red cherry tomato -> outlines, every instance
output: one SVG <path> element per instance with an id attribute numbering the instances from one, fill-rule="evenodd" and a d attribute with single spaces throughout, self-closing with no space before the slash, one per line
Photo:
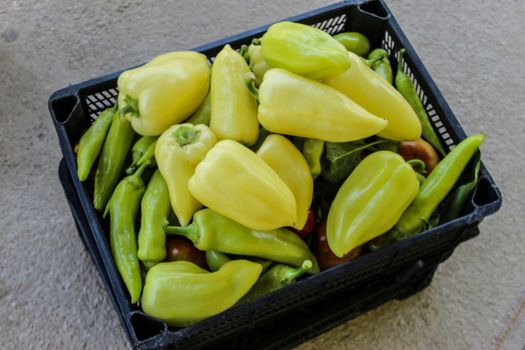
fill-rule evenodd
<path id="1" fill-rule="evenodd" d="M 317 234 L 316 257 L 318 261 L 320 268 L 324 270 L 348 261 L 352 260 L 356 258 L 360 255 L 361 251 L 361 247 L 357 247 L 344 256 L 340 258 L 335 255 L 331 250 L 329 246 L 327 241 L 326 230 L 326 221 L 323 221 L 319 226 L 317 230 Z"/>
<path id="2" fill-rule="evenodd" d="M 194 247 L 194 245 L 188 240 L 181 238 L 168 238 L 166 241 L 166 261 L 178 261 L 183 260 L 192 262 L 201 267 L 207 270 L 207 265 L 205 261 L 205 257 L 203 252 Z"/>
<path id="3" fill-rule="evenodd" d="M 429 174 L 439 162 L 439 156 L 431 144 L 421 138 L 415 141 L 404 141 L 399 143 L 398 152 L 405 160 L 409 160 L 418 159 L 425 163 L 425 173 Z"/>
<path id="4" fill-rule="evenodd" d="M 315 213 L 314 211 L 311 207 L 308 211 L 308 213 L 307 220 L 304 226 L 301 230 L 297 231 L 297 233 L 301 238 L 305 238 L 309 236 L 313 231 L 315 227 L 316 218 L 315 217 Z"/>

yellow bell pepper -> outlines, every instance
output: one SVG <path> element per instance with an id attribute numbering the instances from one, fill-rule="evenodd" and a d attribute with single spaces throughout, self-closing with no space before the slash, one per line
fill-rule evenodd
<path id="1" fill-rule="evenodd" d="M 210 81 L 210 71 L 206 56 L 196 52 L 183 51 L 179 52 L 172 52 L 161 55 L 140 67 L 123 72 L 118 79 L 119 94 L 118 99 L 118 106 L 120 113 L 125 115 L 131 123 L 134 130 L 139 134 L 146 136 L 154 136 L 159 135 L 171 126 L 184 120 L 196 110 L 204 99 L 209 89 Z"/>
<path id="2" fill-rule="evenodd" d="M 206 155 L 204 159 L 200 162 L 188 183 L 189 190 L 194 197 L 204 205 L 237 222 L 250 228 L 263 231 L 270 231 L 285 226 L 295 226 L 297 221 L 297 206 L 295 198 L 291 190 L 273 169 L 251 150 L 237 142 L 230 140 L 221 140 Z"/>
<path id="3" fill-rule="evenodd" d="M 189 223 L 194 213 L 203 206 L 201 203 L 193 197 L 188 188 L 188 182 L 194 173 L 196 166 L 217 141 L 215 136 L 207 126 L 203 124 L 195 125 L 188 123 L 174 125 L 163 133 L 158 139 L 155 151 L 155 157 L 160 171 L 168 187 L 171 206 L 181 225 L 185 226 Z"/>
<path id="4" fill-rule="evenodd" d="M 377 134 L 387 126 L 388 122 L 384 119 L 375 116 L 337 90 L 313 80 L 301 76 L 279 68 L 274 68 L 266 72 L 259 90 L 259 103 L 258 115 L 259 121 L 263 127 L 271 132 L 316 139 L 333 142 L 345 142 L 365 138 Z"/>
<path id="5" fill-rule="evenodd" d="M 297 205 L 297 222 L 293 227 L 299 230 L 303 228 L 306 223 L 308 215 L 308 210 L 311 204 L 313 195 L 313 180 L 309 166 L 301 152 L 286 137 L 277 134 L 273 134 L 266 137 L 266 138 L 258 150 L 257 153 L 281 178 L 288 186 L 294 195 Z"/>
<path id="6" fill-rule="evenodd" d="M 347 71 L 340 75 L 335 77 L 323 80 L 323 83 L 340 91 L 371 113 L 377 116 L 388 120 L 388 125 L 381 131 L 377 135 L 381 137 L 397 141 L 416 140 L 420 138 L 422 130 L 420 121 L 412 108 L 398 90 L 375 72 L 363 62 L 361 57 L 351 52 L 347 52 L 351 63 L 350 67 Z"/>
<path id="7" fill-rule="evenodd" d="M 419 185 L 415 172 L 412 168 L 399 154 L 389 151 L 377 151 L 364 158 L 345 181 L 338 191 L 329 211 L 327 221 L 327 241 L 330 248 L 336 256 L 342 257 L 354 249 L 386 232 L 393 227 L 418 193 Z"/>
<path id="8" fill-rule="evenodd" d="M 212 67 L 211 90 L 210 89 L 211 103 L 211 111 L 210 128 L 219 140 L 228 139 L 236 141 L 247 145 L 251 145 L 255 143 L 258 137 L 259 131 L 259 127 L 257 119 L 257 107 L 255 98 L 250 92 L 246 84 L 250 71 L 249 66 L 241 55 L 227 44 L 217 55 Z"/>

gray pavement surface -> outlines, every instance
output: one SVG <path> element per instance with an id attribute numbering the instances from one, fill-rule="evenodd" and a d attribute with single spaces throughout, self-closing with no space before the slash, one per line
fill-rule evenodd
<path id="1" fill-rule="evenodd" d="M 189 48 L 333 2 L 329 1 L 164 1 L 150 2 L 126 0 L 112 1 L 0 0 L 0 244 L 0 349 L 127 349 L 129 343 L 95 268 L 81 242 L 57 177 L 57 166 L 61 156 L 57 138 L 47 110 L 47 101 L 52 92 L 60 88 L 143 62 L 165 51 Z M 387 2 L 435 81 L 468 134 L 486 131 L 490 135 L 483 147 L 483 160 L 503 192 L 504 204 L 499 212 L 482 222 L 480 236 L 461 245 L 450 259 L 440 266 L 430 287 L 419 294 L 401 302 L 391 302 L 302 344 L 297 349 L 523 349 L 525 342 L 525 277 L 524 210 L 525 184 L 523 179 L 525 139 L 524 103 L 525 81 L 525 2 L 517 0 L 503 2 L 471 0 L 456 1 L 392 0 Z"/>

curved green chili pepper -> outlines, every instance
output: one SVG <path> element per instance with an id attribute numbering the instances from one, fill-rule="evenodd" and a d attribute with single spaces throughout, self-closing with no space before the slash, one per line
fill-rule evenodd
<path id="1" fill-rule="evenodd" d="M 382 56 L 382 59 L 372 64 L 371 68 L 378 74 L 391 84 L 393 83 L 393 73 L 390 61 L 388 51 L 379 48 L 372 51 L 368 56 L 368 60 L 374 60 Z"/>
<path id="2" fill-rule="evenodd" d="M 134 132 L 130 122 L 116 112 L 113 117 L 112 123 L 104 144 L 97 166 L 94 185 L 94 208 L 100 211 L 104 210 L 106 204 L 112 193 L 119 178 L 128 152 L 131 146 L 133 140 Z"/>
<path id="3" fill-rule="evenodd" d="M 239 304 L 251 301 L 259 297 L 270 293 L 288 285 L 293 284 L 296 280 L 298 278 L 307 272 L 312 266 L 312 262 L 309 260 L 305 260 L 299 268 L 294 268 L 284 264 L 277 264 L 261 276 L 252 288 L 239 302 Z"/>
<path id="4" fill-rule="evenodd" d="M 221 266 L 232 260 L 224 253 L 212 249 L 205 251 L 205 256 L 206 262 L 209 268 L 212 272 L 219 270 Z M 273 264 L 273 262 L 269 260 L 258 259 L 254 259 L 250 257 L 240 256 L 235 259 L 242 259 L 249 260 L 256 263 L 260 264 L 262 267 L 262 273 L 269 269 Z"/>
<path id="5" fill-rule="evenodd" d="M 149 162 L 149 166 L 155 166 L 156 164 L 155 153 L 157 142 L 158 137 L 155 137 L 155 139 L 142 154 L 137 160 L 136 162 L 129 167 L 126 171 L 127 174 L 133 174 L 136 170 L 137 169 L 147 162 Z"/>
<path id="6" fill-rule="evenodd" d="M 396 240 L 399 240 L 411 237 L 421 232 L 438 206 L 453 187 L 464 169 L 473 155 L 484 141 L 487 134 L 478 134 L 468 137 L 461 142 L 440 161 L 422 184 L 416 197 L 408 208 L 397 222 L 391 236 Z"/>
<path id="7" fill-rule="evenodd" d="M 148 184 L 141 202 L 141 224 L 138 236 L 138 257 L 148 269 L 160 261 L 164 260 L 166 256 L 166 237 L 163 226 L 165 219 L 166 221 L 171 210 L 171 205 L 167 186 L 159 170 L 156 170 Z"/>
<path id="8" fill-rule="evenodd" d="M 105 110 L 101 113 L 89 128 L 82 136 L 78 144 L 77 163 L 77 172 L 80 181 L 85 181 L 89 175 L 91 169 L 100 152 L 109 129 L 116 110 L 114 106 Z"/>
<path id="9" fill-rule="evenodd" d="M 204 124 L 208 126 L 209 126 L 210 122 L 211 114 L 211 110 L 210 93 L 208 93 L 208 94 L 204 100 L 199 107 L 193 114 L 185 123 L 190 123 L 195 125 L 200 124 Z"/>
<path id="10" fill-rule="evenodd" d="M 141 272 L 137 255 L 137 247 L 135 231 L 135 221 L 138 211 L 140 203 L 145 187 L 141 177 L 142 173 L 148 164 L 144 164 L 135 174 L 126 177 L 118 184 L 109 201 L 104 214 L 104 218 L 109 212 L 110 218 L 110 244 L 113 256 L 119 272 L 126 286 L 131 297 L 131 303 L 136 303 L 140 297 L 142 286 Z"/>
<path id="11" fill-rule="evenodd" d="M 220 269 L 220 267 L 231 260 L 227 255 L 221 252 L 211 249 L 206 251 L 205 252 L 205 256 L 206 262 L 210 270 L 210 271 L 214 272 Z"/>
<path id="12" fill-rule="evenodd" d="M 202 209 L 194 214 L 192 224 L 183 227 L 175 226 L 165 226 L 165 232 L 169 234 L 176 234 L 184 236 L 191 240 L 199 250 L 207 251 L 211 249 L 230 254 L 245 255 L 258 257 L 288 264 L 298 267 L 306 260 L 312 260 L 313 266 L 307 270 L 311 273 L 318 273 L 319 269 L 316 258 L 302 239 L 291 231 L 284 229 L 278 229 L 267 232 L 252 229 L 242 225 L 210 209 Z"/>
<path id="13" fill-rule="evenodd" d="M 334 35 L 333 37 L 342 44 L 347 50 L 355 53 L 360 56 L 366 56 L 369 52 L 370 48 L 370 44 L 368 38 L 362 34 L 357 32 L 344 32 Z"/>
<path id="14" fill-rule="evenodd" d="M 139 161 L 143 155 L 147 152 L 148 148 L 156 141 L 158 137 L 154 136 L 142 136 L 135 142 L 131 148 L 132 163 L 126 170 L 126 174 L 130 175 L 134 173 L 138 167 L 140 167 Z"/>
<path id="15" fill-rule="evenodd" d="M 400 49 L 398 56 L 398 65 L 395 80 L 395 85 L 398 90 L 403 96 L 414 110 L 421 123 L 423 136 L 441 155 L 445 155 L 444 149 L 437 135 L 432 126 L 424 107 L 419 98 L 414 88 L 414 86 L 410 78 L 403 71 L 403 58 L 406 51 L 405 49 Z"/>

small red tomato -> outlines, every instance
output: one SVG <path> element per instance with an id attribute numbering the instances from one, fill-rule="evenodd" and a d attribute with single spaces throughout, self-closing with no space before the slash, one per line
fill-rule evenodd
<path id="1" fill-rule="evenodd" d="M 311 207 L 309 210 L 308 208 L 308 213 L 307 220 L 304 226 L 301 230 L 297 231 L 297 233 L 301 238 L 305 238 L 309 236 L 313 231 L 315 227 L 315 220 L 316 222 L 315 213 L 314 211 Z"/>
<path id="2" fill-rule="evenodd" d="M 405 160 L 409 160 L 418 159 L 425 163 L 425 173 L 429 174 L 439 162 L 439 156 L 431 144 L 421 138 L 415 141 L 404 141 L 399 143 L 398 152 Z"/>
<path id="3" fill-rule="evenodd" d="M 194 247 L 194 246 L 189 240 L 182 238 L 168 238 L 166 241 L 166 257 L 165 261 L 178 261 L 183 260 L 192 262 L 201 267 L 207 270 L 207 265 L 205 261 L 205 257 L 203 252 Z"/>
<path id="4" fill-rule="evenodd" d="M 324 270 L 329 268 L 354 259 L 360 255 L 361 251 L 361 247 L 357 247 L 344 256 L 340 258 L 335 255 L 331 250 L 329 246 L 327 241 L 326 230 L 326 220 L 319 225 L 317 232 L 317 236 L 316 255 L 320 268 Z"/>

